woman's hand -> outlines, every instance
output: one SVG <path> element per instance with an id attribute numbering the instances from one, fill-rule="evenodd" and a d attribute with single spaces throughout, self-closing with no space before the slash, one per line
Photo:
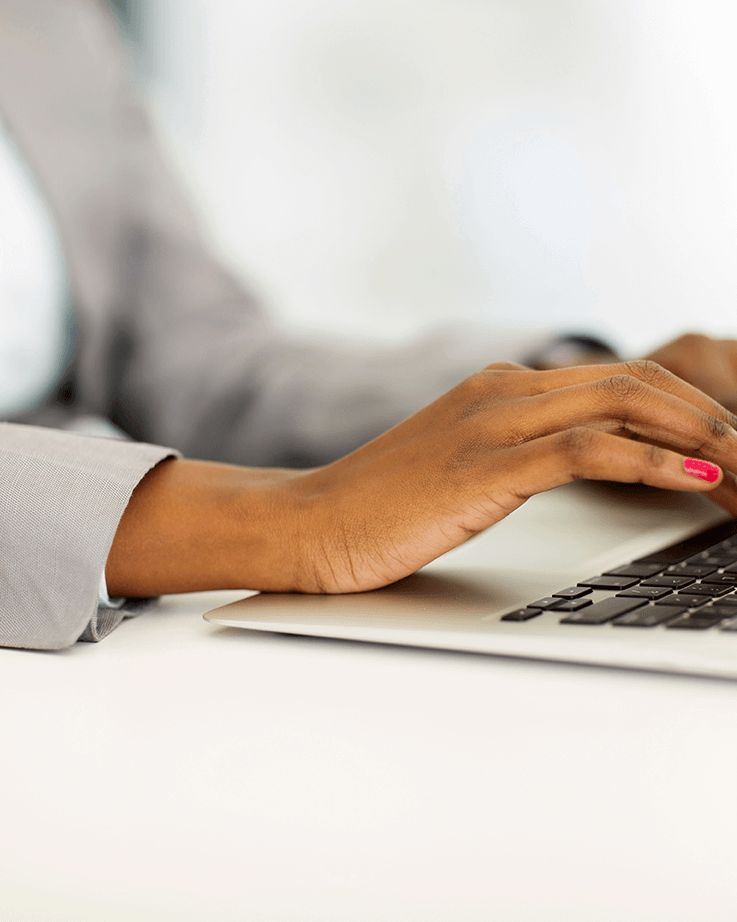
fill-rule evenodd
<path id="1" fill-rule="evenodd" d="M 652 361 L 641 361 L 623 364 L 587 366 L 549 371 L 535 371 L 508 364 L 490 366 L 392 430 L 338 462 L 303 476 L 289 485 L 303 497 L 306 529 L 298 589 L 313 592 L 348 592 L 376 588 L 403 577 L 508 515 L 534 494 L 580 478 L 638 482 L 672 490 L 711 490 L 713 498 L 732 512 L 737 512 L 737 491 L 731 471 L 737 470 L 737 419 L 724 408 Z M 686 461 L 694 456 L 714 464 Z"/>
<path id="2" fill-rule="evenodd" d="M 656 362 L 679 377 L 703 391 L 732 412 L 737 412 L 737 341 L 726 339 L 716 339 L 700 334 L 686 334 L 654 351 L 645 358 Z"/>
<path id="3" fill-rule="evenodd" d="M 674 490 L 703 491 L 736 514 L 737 419 L 714 400 L 649 360 L 630 363 L 538 371 L 507 364 L 489 366 L 398 426 L 338 462 L 310 471 L 271 471 L 179 460 L 164 462 L 140 482 L 122 519 L 108 560 L 107 579 L 111 593 L 132 596 L 217 588 L 232 588 L 331 593 L 369 590 L 396 581 L 505 517 L 532 495 L 580 478 L 637 482 Z"/>

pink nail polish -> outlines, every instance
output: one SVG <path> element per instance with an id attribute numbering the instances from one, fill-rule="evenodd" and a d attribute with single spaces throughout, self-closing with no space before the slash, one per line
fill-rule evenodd
<path id="1" fill-rule="evenodd" d="M 716 465 L 700 459 L 686 458 L 684 461 L 684 467 L 687 473 L 702 480 L 712 483 L 718 479 L 720 474 L 720 468 Z"/>

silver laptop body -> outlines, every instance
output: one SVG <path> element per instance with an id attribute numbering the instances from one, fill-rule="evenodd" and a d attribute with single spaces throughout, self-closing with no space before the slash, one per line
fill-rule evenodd
<path id="1" fill-rule="evenodd" d="M 663 548 L 729 518 L 701 495 L 668 493 L 640 487 L 579 483 L 536 496 L 498 525 L 398 583 L 369 593 L 335 596 L 284 594 L 257 594 L 206 613 L 206 620 L 224 627 L 484 653 L 518 657 L 737 678 L 737 631 L 724 630 L 722 624 L 705 630 L 672 630 L 665 624 L 653 627 L 622 627 L 613 622 L 596 625 L 563 624 L 561 612 L 546 611 L 526 622 L 503 621 L 504 616 L 528 604 Z M 614 594 L 595 590 L 591 596 L 596 601 Z"/>

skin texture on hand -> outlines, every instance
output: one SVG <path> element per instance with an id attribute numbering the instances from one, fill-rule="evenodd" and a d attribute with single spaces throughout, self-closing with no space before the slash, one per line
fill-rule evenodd
<path id="1" fill-rule="evenodd" d="M 473 535 L 497 523 L 535 494 L 580 478 L 636 482 L 673 490 L 706 491 L 726 509 L 737 514 L 737 419 L 711 398 L 651 361 L 537 371 L 510 364 L 490 365 L 388 432 L 335 463 L 309 471 L 268 471 L 181 460 L 166 461 L 141 481 L 120 524 L 106 570 L 110 593 L 131 596 L 214 588 L 234 588 L 308 592 L 354 592 L 377 588 L 406 576 Z M 690 474 L 684 460 L 691 456 L 720 467 L 696 465 Z"/>

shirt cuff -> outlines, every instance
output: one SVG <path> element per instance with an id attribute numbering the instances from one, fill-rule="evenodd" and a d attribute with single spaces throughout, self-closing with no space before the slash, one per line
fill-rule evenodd
<path id="1" fill-rule="evenodd" d="M 161 446 L 89 437 L 56 430 L 11 423 L 0 423 L 0 475 L 6 488 L 0 492 L 0 568 L 4 580 L 0 603 L 0 645 L 36 649 L 60 649 L 79 639 L 99 640 L 124 618 L 138 612 L 145 603 L 128 602 L 118 610 L 99 606 L 100 580 L 121 518 L 135 487 L 154 466 L 177 453 Z"/>
<path id="2" fill-rule="evenodd" d="M 123 606 L 126 601 L 124 597 L 118 597 L 111 599 L 109 595 L 106 581 L 105 570 L 101 575 L 98 596 L 98 607 L 108 609 L 118 610 Z"/>

